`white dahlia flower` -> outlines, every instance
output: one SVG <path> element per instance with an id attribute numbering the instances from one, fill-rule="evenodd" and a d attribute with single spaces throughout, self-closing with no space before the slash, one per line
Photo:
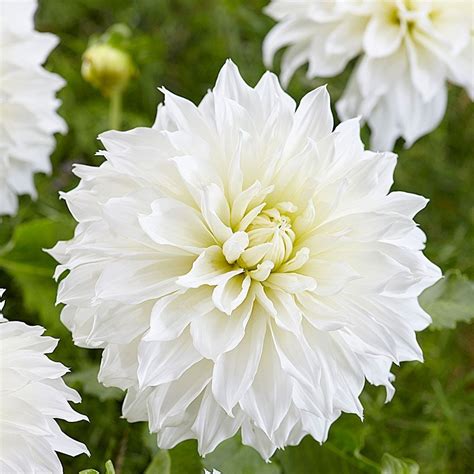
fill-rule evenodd
<path id="1" fill-rule="evenodd" d="M 34 172 L 50 173 L 51 167 L 49 157 L 55 145 L 54 133 L 59 132 L 64 133 L 67 129 L 65 122 L 55 112 L 61 101 L 55 98 L 55 92 L 65 84 L 61 77 L 46 70 L 41 66 L 58 41 L 56 36 L 48 33 L 40 33 L 34 30 L 33 18 L 37 5 L 35 0 L 0 0 L 0 184 L 0 215 L 12 215 L 16 213 L 18 205 L 18 195 L 28 194 L 35 198 Z"/>
<path id="2" fill-rule="evenodd" d="M 62 376 L 69 370 L 61 364 L 50 360 L 46 355 L 54 350 L 58 340 L 43 336 L 44 328 L 37 326 L 31 327 L 22 322 L 8 321 L 0 313 L 0 473 L 29 474 L 60 473 L 62 469 L 57 452 L 74 456 L 88 452 L 86 446 L 70 438 L 63 433 L 55 419 L 71 421 L 88 420 L 85 416 L 73 411 L 68 402 L 80 402 L 80 395 L 65 385 Z M 0 298 L 4 290 L 0 290 Z M 0 302 L 0 312 L 3 306 Z"/>
<path id="3" fill-rule="evenodd" d="M 440 278 L 440 270 L 422 255 L 425 237 L 411 218 L 427 204 L 423 197 L 401 192 L 389 193 L 396 156 L 363 151 L 357 119 L 342 123 L 334 130 L 327 89 L 320 88 L 306 95 L 298 106 L 281 88 L 275 75 L 267 72 L 253 89 L 244 82 L 234 64 L 228 61 L 221 71 L 215 87 L 198 106 L 163 89 L 165 105 L 159 107 L 155 126 L 123 132 L 110 131 L 101 136 L 106 161 L 99 167 L 77 166 L 74 173 L 82 179 L 78 187 L 63 196 L 78 223 L 73 240 L 59 243 L 50 252 L 61 264 L 56 275 L 70 271 L 59 285 L 58 302 L 65 304 L 61 317 L 79 346 L 104 349 L 99 379 L 106 385 L 128 390 L 122 413 L 130 421 L 148 420 L 161 448 L 170 448 L 185 439 L 196 438 L 202 456 L 241 429 L 243 442 L 257 449 L 266 460 L 279 447 L 298 443 L 306 433 L 324 442 L 330 425 L 344 411 L 363 415 L 358 397 L 366 381 L 387 387 L 389 399 L 393 392 L 390 364 L 423 358 L 414 334 L 428 325 L 431 318 L 418 306 L 417 295 Z"/>
<path id="4" fill-rule="evenodd" d="M 0 322 L 2 322 L 6 321 L 1 311 L 2 311 L 5 303 L 3 303 L 5 302 L 0 300 Z M 0 288 L 0 297 L 1 299 L 6 289 Z"/>
<path id="5" fill-rule="evenodd" d="M 332 77 L 342 72 L 351 59 L 359 58 L 342 98 L 336 106 L 342 120 L 361 115 L 368 123 L 372 131 L 372 146 L 377 149 L 391 150 L 398 137 L 404 137 L 406 147 L 410 147 L 420 137 L 435 129 L 444 116 L 447 99 L 447 80 L 466 89 L 472 100 L 474 96 L 473 0 L 272 0 L 264 11 L 278 22 L 265 39 L 263 50 L 265 63 L 270 66 L 277 50 L 286 46 L 281 65 L 282 84 L 287 85 L 295 70 L 308 62 L 307 77 Z"/>

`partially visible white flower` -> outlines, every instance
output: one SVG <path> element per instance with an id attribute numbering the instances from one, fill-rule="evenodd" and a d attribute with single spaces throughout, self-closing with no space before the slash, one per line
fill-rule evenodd
<path id="1" fill-rule="evenodd" d="M 55 339 L 43 336 L 44 329 L 38 326 L 31 327 L 21 322 L 7 321 L 0 313 L 0 473 L 31 474 L 58 473 L 63 471 L 57 452 L 74 456 L 88 452 L 86 446 L 70 438 L 63 433 L 55 419 L 62 419 L 71 422 L 82 420 L 88 420 L 86 416 L 79 414 L 72 409 L 68 402 L 80 402 L 80 395 L 65 385 L 62 376 L 69 370 L 61 364 L 50 360 L 46 355 L 54 350 L 57 344 Z M 0 298 L 5 290 L 0 289 Z M 0 305 L 0 312 L 3 307 L 3 301 Z"/>
<path id="2" fill-rule="evenodd" d="M 241 429 L 243 444 L 251 445 L 267 460 L 278 447 L 297 444 L 306 433 L 323 442 L 332 423 L 343 411 L 363 415 L 359 397 L 366 380 L 386 387 L 388 399 L 393 395 L 391 364 L 423 358 L 414 334 L 428 325 L 431 318 L 418 306 L 417 295 L 440 278 L 440 270 L 423 256 L 425 237 L 412 218 L 427 202 L 422 196 L 390 191 L 397 157 L 390 153 L 378 154 L 363 150 L 358 120 L 345 121 L 334 130 L 329 96 L 325 88 L 316 89 L 304 97 L 298 106 L 281 88 L 275 75 L 267 72 L 253 89 L 246 84 L 231 61 L 221 69 L 216 86 L 198 106 L 165 90 L 165 105 L 159 108 L 155 126 L 123 132 L 107 132 L 101 136 L 106 160 L 100 167 L 77 166 L 74 171 L 81 179 L 79 186 L 63 196 L 78 223 L 73 240 L 58 243 L 51 253 L 60 263 L 56 273 L 69 272 L 59 285 L 58 302 L 65 304 L 61 317 L 79 346 L 104 349 L 99 377 L 102 383 L 128 390 L 122 412 L 129 421 L 147 421 L 163 449 L 194 437 L 203 456 Z"/>
<path id="3" fill-rule="evenodd" d="M 215 469 L 212 470 L 212 472 L 205 469 L 204 472 L 206 474 L 221 474 L 221 472 Z"/>
<path id="4" fill-rule="evenodd" d="M 308 62 L 307 77 L 331 77 L 341 73 L 351 59 L 360 56 L 343 96 L 336 106 L 342 120 L 361 115 L 368 123 L 372 131 L 372 148 L 390 151 L 398 137 L 404 137 L 406 147 L 410 147 L 417 139 L 435 129 L 444 116 L 447 99 L 447 80 L 465 88 L 473 100 L 474 93 L 473 2 L 469 0 L 344 0 L 327 1 L 306 0 L 273 0 L 264 11 L 278 22 L 264 41 L 264 62 L 271 66 L 275 54 L 280 48 L 287 47 L 282 57 L 281 72 L 282 81 L 286 86 L 296 69 Z"/>
<path id="5" fill-rule="evenodd" d="M 55 146 L 54 134 L 58 132 L 63 133 L 67 130 L 66 124 L 56 111 L 61 102 L 54 95 L 64 84 L 64 80 L 59 76 L 48 71 L 41 66 L 58 42 L 57 37 L 49 33 L 41 33 L 34 30 L 33 18 L 37 5 L 36 0 L 0 0 L 0 184 L 0 215 L 12 215 L 16 213 L 18 205 L 18 195 L 28 194 L 35 198 L 34 173 L 41 172 L 48 173 L 52 170 L 49 158 Z"/>
<path id="6" fill-rule="evenodd" d="M 2 311 L 5 303 L 4 301 L 0 301 L 0 322 L 3 322 L 7 320 L 3 317 Z M 0 297 L 1 299 L 5 291 L 4 289 L 0 288 Z"/>

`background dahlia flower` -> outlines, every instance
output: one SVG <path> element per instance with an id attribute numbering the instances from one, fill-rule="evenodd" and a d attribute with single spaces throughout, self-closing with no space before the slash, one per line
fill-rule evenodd
<path id="1" fill-rule="evenodd" d="M 331 1 L 309 0 L 272 0 L 264 11 L 278 22 L 265 39 L 263 48 L 265 64 L 271 66 L 275 54 L 281 47 L 287 47 L 282 57 L 281 76 L 283 84 L 287 85 L 295 70 L 308 62 L 307 77 L 332 77 L 342 72 L 351 59 L 360 56 L 344 93 L 336 107 L 341 120 L 361 115 L 368 123 L 372 131 L 372 146 L 377 149 L 392 149 L 398 137 L 404 137 L 406 147 L 410 147 L 417 139 L 437 127 L 446 110 L 447 94 L 446 81 L 465 87 L 472 101 L 474 94 L 473 8 L 471 0 L 341 0 Z"/>
<path id="2" fill-rule="evenodd" d="M 61 430 L 54 418 L 70 421 L 87 420 L 87 417 L 76 412 L 71 408 L 68 402 L 80 402 L 80 397 L 78 393 L 66 386 L 61 377 L 69 370 L 61 364 L 50 360 L 46 355 L 54 350 L 57 344 L 55 339 L 43 336 L 44 329 L 38 326 L 31 327 L 22 322 L 8 321 L 0 313 L 0 473 L 60 473 L 62 469 L 57 452 L 64 453 L 73 456 L 88 452 L 86 446 L 66 436 Z M 0 298 L 5 290 L 0 289 Z M 0 305 L 0 312 L 3 307 L 3 301 Z"/>
<path id="3" fill-rule="evenodd" d="M 197 438 L 201 455 L 211 452 L 219 443 L 241 430 L 243 443 L 254 447 L 267 460 L 278 447 L 297 444 L 306 433 L 324 442 L 330 425 L 343 411 L 363 415 L 359 397 L 365 382 L 386 386 L 388 400 L 393 395 L 391 363 L 423 358 L 414 334 L 428 325 L 431 318 L 418 306 L 417 295 L 440 278 L 440 270 L 422 255 L 425 237 L 411 218 L 427 204 L 425 198 L 401 192 L 390 192 L 396 155 L 364 151 L 357 120 L 345 121 L 334 130 L 327 89 L 321 87 L 306 95 L 298 105 L 282 90 L 275 75 L 266 72 L 254 89 L 245 84 L 233 62 L 228 61 L 219 74 L 216 85 L 198 106 L 163 89 L 165 105 L 159 107 L 154 127 L 102 134 L 105 162 L 99 167 L 76 165 L 75 172 L 81 179 L 79 186 L 63 196 L 78 223 L 73 240 L 58 243 L 50 252 L 60 263 L 56 276 L 68 270 L 58 289 L 58 302 L 65 304 L 61 317 L 79 346 L 104 349 L 99 377 L 103 384 L 128 390 L 122 412 L 129 421 L 147 420 L 161 448 L 170 448 L 185 439 Z"/>
<path id="4" fill-rule="evenodd" d="M 55 145 L 54 133 L 59 132 L 64 133 L 67 129 L 65 122 L 55 111 L 61 102 L 54 95 L 64 84 L 63 79 L 56 74 L 50 73 L 41 66 L 58 42 L 57 37 L 49 33 L 40 33 L 34 30 L 33 18 L 37 5 L 36 0 L 0 0 L 0 154 L 0 215 L 12 215 L 16 213 L 18 205 L 18 195 L 28 194 L 35 198 L 34 172 L 50 173 L 51 167 L 49 157 Z"/>

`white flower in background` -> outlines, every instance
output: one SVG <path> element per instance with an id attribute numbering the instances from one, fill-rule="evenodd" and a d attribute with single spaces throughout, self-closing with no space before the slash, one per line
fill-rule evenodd
<path id="1" fill-rule="evenodd" d="M 0 301 L 0 322 L 2 322 L 6 321 L 4 317 L 3 316 L 2 312 L 1 312 L 4 306 L 4 301 Z M 5 291 L 4 289 L 0 288 L 0 297 L 1 299 Z"/>
<path id="2" fill-rule="evenodd" d="M 37 5 L 36 0 L 0 0 L 0 184 L 0 215 L 14 215 L 18 207 L 18 195 L 28 194 L 35 198 L 34 173 L 41 172 L 48 173 L 52 170 L 49 157 L 55 146 L 54 133 L 59 132 L 63 133 L 68 129 L 62 118 L 57 115 L 56 110 L 60 103 L 55 97 L 56 91 L 64 86 L 64 80 L 59 76 L 49 72 L 41 66 L 58 41 L 56 36 L 48 33 L 40 33 L 34 30 L 33 18 Z"/>
<path id="3" fill-rule="evenodd" d="M 78 393 L 66 386 L 61 377 L 69 370 L 61 364 L 50 360 L 46 355 L 54 350 L 57 344 L 55 339 L 43 336 L 44 329 L 38 326 L 31 327 L 22 322 L 8 321 L 0 314 L 0 473 L 60 473 L 62 469 L 57 452 L 74 456 L 88 452 L 86 446 L 70 438 L 63 433 L 55 419 L 71 421 L 87 420 L 86 416 L 76 413 L 67 401 L 80 402 L 80 397 Z M 3 307 L 3 301 L 0 305 L 0 312 Z M 0 298 L 4 290 L 0 290 Z"/>
<path id="4" fill-rule="evenodd" d="M 324 442 L 330 425 L 343 411 L 363 415 L 358 397 L 366 381 L 387 387 L 388 399 L 393 395 L 391 363 L 423 358 L 414 334 L 428 325 L 431 318 L 418 306 L 417 295 L 440 278 L 440 271 L 421 254 L 426 237 L 411 219 L 427 202 L 422 196 L 390 191 L 396 156 L 363 151 L 357 119 L 342 123 L 334 132 L 327 90 L 322 87 L 306 95 L 298 106 L 281 88 L 275 75 L 267 72 L 253 89 L 242 80 L 235 65 L 230 61 L 221 69 L 216 86 L 198 106 L 163 89 L 166 98 L 153 127 L 102 134 L 105 162 L 99 167 L 77 166 L 74 173 L 82 179 L 78 187 L 63 196 L 78 223 L 73 240 L 59 243 L 50 252 L 61 264 L 56 272 L 70 271 L 59 285 L 58 302 L 66 304 L 61 316 L 78 346 L 104 349 L 99 379 L 106 385 L 128 390 L 122 413 L 130 421 L 148 420 L 151 431 L 157 433 L 159 447 L 169 448 L 186 439 L 196 437 L 202 456 L 241 429 L 243 442 L 257 449 L 266 460 L 279 447 L 298 443 L 307 433 Z"/>
<path id="5" fill-rule="evenodd" d="M 307 77 L 332 77 L 342 72 L 351 59 L 360 56 L 342 98 L 336 106 L 342 120 L 361 115 L 368 123 L 372 131 L 372 146 L 377 149 L 392 149 L 397 138 L 402 136 L 408 148 L 420 137 L 435 129 L 444 116 L 447 99 L 447 80 L 466 89 L 470 97 L 474 99 L 473 2 L 469 0 L 341 0 L 328 1 L 307 0 L 273 0 L 264 11 L 278 22 L 265 39 L 263 50 L 265 63 L 270 66 L 277 50 L 287 47 L 282 57 L 281 76 L 283 84 L 287 85 L 294 72 L 303 64 L 308 63 Z"/>

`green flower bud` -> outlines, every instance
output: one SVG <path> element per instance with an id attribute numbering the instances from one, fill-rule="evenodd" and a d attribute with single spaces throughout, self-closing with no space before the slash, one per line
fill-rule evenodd
<path id="1" fill-rule="evenodd" d="M 83 78 L 92 85 L 100 90 L 103 95 L 109 97 L 115 94 L 120 93 L 127 87 L 129 81 L 136 73 L 136 69 L 129 54 L 124 51 L 106 43 L 92 45 L 88 48 L 83 55 L 83 59 L 81 71 Z"/>

